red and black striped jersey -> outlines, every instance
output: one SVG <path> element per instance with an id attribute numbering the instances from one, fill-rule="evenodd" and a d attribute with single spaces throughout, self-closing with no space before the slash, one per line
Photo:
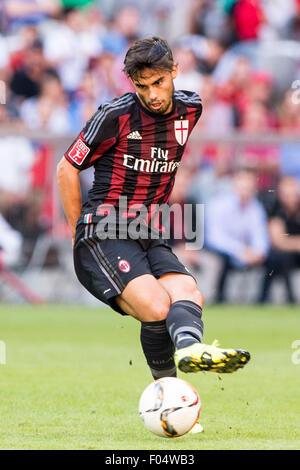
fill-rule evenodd
<path id="1" fill-rule="evenodd" d="M 126 196 L 128 207 L 142 205 L 148 207 L 152 204 L 160 204 L 167 203 L 172 190 L 176 173 L 181 161 L 187 141 L 202 112 L 202 105 L 200 97 L 195 92 L 185 91 L 175 91 L 173 97 L 173 105 L 170 113 L 162 115 L 152 113 L 143 107 L 135 93 L 128 93 L 100 106 L 79 135 L 65 153 L 65 158 L 80 171 L 94 165 L 94 180 L 92 188 L 88 191 L 88 199 L 83 207 L 82 220 L 87 213 L 93 218 L 101 213 L 101 206 L 111 205 L 117 208 L 120 196 Z"/>

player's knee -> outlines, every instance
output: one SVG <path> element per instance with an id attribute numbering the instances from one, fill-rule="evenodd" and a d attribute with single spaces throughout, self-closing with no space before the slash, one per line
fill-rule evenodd
<path id="1" fill-rule="evenodd" d="M 184 287 L 184 292 L 182 300 L 189 300 L 195 303 L 201 307 L 202 309 L 204 302 L 204 298 L 197 285 L 195 281 L 191 278 L 186 284 Z"/>
<path id="2" fill-rule="evenodd" d="M 193 290 L 193 302 L 200 306 L 202 308 L 203 308 L 204 302 L 204 298 L 202 294 L 198 288 L 195 288 L 194 292 Z"/>
<path id="3" fill-rule="evenodd" d="M 150 306 L 149 307 L 149 320 L 147 321 L 160 321 L 165 320 L 169 312 L 171 305 L 171 304 L 170 300 L 164 299 L 162 300 L 158 300 L 152 301 Z"/>

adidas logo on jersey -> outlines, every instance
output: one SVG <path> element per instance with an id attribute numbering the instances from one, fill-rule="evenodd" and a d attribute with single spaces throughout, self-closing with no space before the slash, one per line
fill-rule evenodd
<path id="1" fill-rule="evenodd" d="M 142 137 L 139 132 L 140 131 L 135 131 L 131 132 L 131 133 L 127 135 L 127 139 L 132 139 L 141 140 L 142 138 Z"/>

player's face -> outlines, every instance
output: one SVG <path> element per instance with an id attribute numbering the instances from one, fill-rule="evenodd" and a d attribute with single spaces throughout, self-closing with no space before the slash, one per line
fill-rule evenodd
<path id="1" fill-rule="evenodd" d="M 136 78 L 132 80 L 139 99 L 144 107 L 150 111 L 157 114 L 166 114 L 172 110 L 172 98 L 174 90 L 173 80 L 177 77 L 177 66 L 174 66 L 172 71 L 166 70 L 145 68 Z"/>

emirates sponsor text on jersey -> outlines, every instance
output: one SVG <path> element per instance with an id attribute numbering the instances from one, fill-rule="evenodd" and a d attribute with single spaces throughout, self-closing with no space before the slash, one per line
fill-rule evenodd
<path id="1" fill-rule="evenodd" d="M 171 161 L 153 160 L 149 160 L 141 158 L 133 157 L 135 156 L 125 154 L 123 158 L 123 165 L 126 167 L 136 171 L 148 173 L 158 173 L 156 172 L 165 173 L 170 173 L 176 170 L 180 166 L 180 161 Z"/>

